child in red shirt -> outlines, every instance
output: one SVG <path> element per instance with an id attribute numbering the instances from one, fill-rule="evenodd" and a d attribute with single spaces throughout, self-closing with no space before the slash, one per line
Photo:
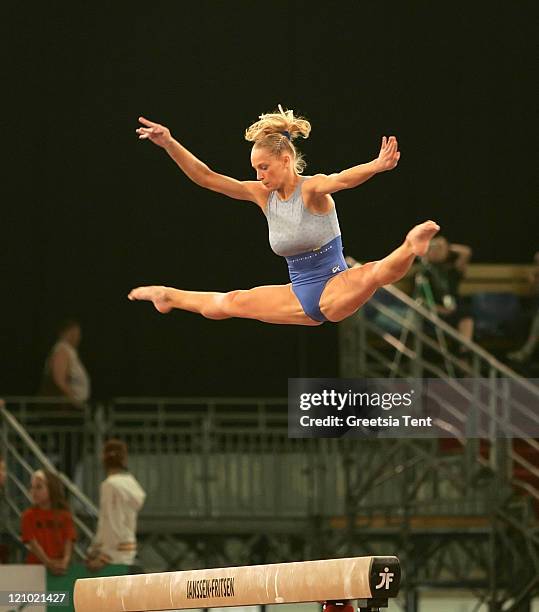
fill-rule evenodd
<path id="1" fill-rule="evenodd" d="M 50 572 L 56 575 L 64 574 L 70 562 L 73 546 L 73 542 L 76 538 L 76 534 L 71 513 L 66 499 L 61 481 L 53 474 L 45 470 L 38 470 L 32 475 L 30 492 L 34 505 L 22 514 L 22 540 L 30 550 L 25 563 L 32 564 L 44 564 Z"/>

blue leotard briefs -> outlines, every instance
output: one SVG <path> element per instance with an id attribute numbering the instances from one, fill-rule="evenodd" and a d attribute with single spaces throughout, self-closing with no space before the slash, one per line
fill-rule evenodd
<path id="1" fill-rule="evenodd" d="M 320 309 L 320 298 L 329 279 L 347 269 L 347 265 L 344 259 L 341 236 L 339 235 L 318 249 L 292 256 L 286 257 L 292 288 L 307 315 L 314 320 L 320 322 L 328 321 Z"/>

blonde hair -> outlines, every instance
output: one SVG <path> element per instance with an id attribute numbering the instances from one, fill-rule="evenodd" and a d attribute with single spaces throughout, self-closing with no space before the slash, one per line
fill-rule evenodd
<path id="1" fill-rule="evenodd" d="M 296 117 L 293 110 L 284 110 L 279 103 L 277 111 L 260 115 L 259 120 L 251 125 L 245 132 L 245 139 L 250 142 L 254 142 L 254 146 L 268 148 L 273 156 L 279 157 L 285 152 L 290 152 L 294 161 L 294 169 L 300 175 L 307 166 L 303 156 L 293 144 L 293 140 L 300 136 L 308 139 L 311 129 L 310 122 L 302 117 Z"/>

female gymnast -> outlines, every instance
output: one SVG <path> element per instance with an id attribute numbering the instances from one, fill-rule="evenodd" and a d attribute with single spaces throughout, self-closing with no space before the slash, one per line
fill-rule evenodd
<path id="1" fill-rule="evenodd" d="M 251 152 L 251 163 L 257 175 L 257 181 L 240 181 L 214 172 L 173 138 L 166 127 L 140 117 L 139 139 L 146 139 L 163 148 L 189 178 L 200 186 L 238 200 L 250 201 L 258 205 L 267 217 L 270 245 L 274 252 L 287 259 L 291 284 L 271 285 L 225 293 L 189 291 L 160 286 L 138 287 L 129 293 L 129 300 L 150 300 L 159 312 L 164 313 L 176 308 L 198 313 L 209 319 L 246 318 L 277 324 L 320 325 L 325 321 L 338 322 L 352 315 L 382 286 L 395 282 L 404 276 L 417 256 L 425 255 L 431 238 L 440 230 L 434 221 L 427 221 L 414 227 L 407 235 L 402 245 L 383 259 L 348 269 L 343 257 L 341 235 L 332 194 L 341 190 L 354 188 L 379 173 L 395 168 L 400 158 L 396 137 L 383 137 L 378 157 L 372 161 L 329 175 L 300 176 L 306 163 L 292 142 L 298 137 L 308 138 L 311 128 L 310 123 L 289 110 L 284 112 L 280 105 L 277 111 L 263 115 L 245 131 L 245 139 L 254 143 Z"/>

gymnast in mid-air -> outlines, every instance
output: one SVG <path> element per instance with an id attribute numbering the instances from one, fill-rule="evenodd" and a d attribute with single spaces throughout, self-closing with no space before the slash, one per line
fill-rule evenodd
<path id="1" fill-rule="evenodd" d="M 339 322 L 356 312 L 380 287 L 397 281 L 405 275 L 416 257 L 425 255 L 431 239 L 440 229 L 434 221 L 427 221 L 411 229 L 402 244 L 385 258 L 349 269 L 344 259 L 340 230 L 332 194 L 342 190 L 355 188 L 375 175 L 395 168 L 401 156 L 395 136 L 383 137 L 378 157 L 372 161 L 329 175 L 302 176 L 306 163 L 293 142 L 299 137 L 308 138 L 311 128 L 310 122 L 279 106 L 275 112 L 264 114 L 245 131 L 245 139 L 252 142 L 251 161 L 257 180 L 240 181 L 213 171 L 173 138 L 166 127 L 140 117 L 141 126 L 136 130 L 140 139 L 146 139 L 163 148 L 185 174 L 196 184 L 234 199 L 249 201 L 258 205 L 268 220 L 270 248 L 277 254 L 286 257 L 291 283 L 256 287 L 248 290 L 236 290 L 225 293 L 191 291 L 162 286 L 137 287 L 129 293 L 129 300 L 150 300 L 159 312 L 166 313 L 175 308 L 198 313 L 209 319 L 248 318 L 274 324 L 319 325 L 326 321 Z"/>

